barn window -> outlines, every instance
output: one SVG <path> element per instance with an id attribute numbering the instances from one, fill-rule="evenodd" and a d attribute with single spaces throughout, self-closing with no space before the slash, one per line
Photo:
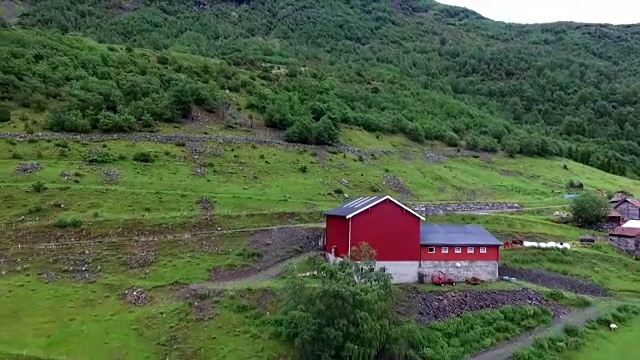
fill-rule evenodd
<path id="1" fill-rule="evenodd" d="M 448 247 L 442 247 L 441 250 L 442 253 L 444 254 L 448 253 Z"/>
<path id="2" fill-rule="evenodd" d="M 462 248 L 460 247 L 456 247 L 455 249 L 455 253 L 462 253 Z"/>
<path id="3" fill-rule="evenodd" d="M 480 247 L 480 253 L 486 253 L 487 251 L 486 247 Z"/>
<path id="4" fill-rule="evenodd" d="M 428 247 L 428 253 L 432 254 L 436 252 L 435 247 Z"/>
<path id="5" fill-rule="evenodd" d="M 467 247 L 467 253 L 474 253 L 474 247 Z"/>

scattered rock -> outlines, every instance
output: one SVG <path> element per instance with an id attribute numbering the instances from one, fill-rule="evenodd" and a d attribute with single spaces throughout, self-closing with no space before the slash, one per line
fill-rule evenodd
<path id="1" fill-rule="evenodd" d="M 73 173 L 70 172 L 65 170 L 66 171 L 62 171 L 60 175 L 60 178 L 64 181 L 68 180 L 73 177 Z"/>
<path id="2" fill-rule="evenodd" d="M 524 281 L 551 288 L 564 290 L 578 294 L 593 296 L 599 296 L 603 297 L 608 295 L 607 291 L 599 285 L 592 283 L 588 281 L 544 270 L 530 269 L 522 269 L 500 266 L 498 275 L 512 277 Z"/>
<path id="3" fill-rule="evenodd" d="M 402 315 L 413 319 L 421 324 L 438 321 L 443 321 L 453 317 L 457 317 L 468 312 L 496 309 L 506 306 L 519 306 L 526 305 L 550 307 L 556 317 L 562 317 L 568 315 L 568 310 L 551 304 L 539 293 L 530 289 L 524 289 L 504 291 L 469 291 L 461 292 L 421 291 L 416 287 L 410 287 L 403 290 L 403 298 L 396 310 Z"/>
<path id="4" fill-rule="evenodd" d="M 120 172 L 116 169 L 101 169 L 101 174 L 104 181 L 108 184 L 117 184 L 120 179 Z"/>
<path id="5" fill-rule="evenodd" d="M 214 205 L 207 197 L 203 197 L 199 199 L 196 202 L 207 218 L 210 218 L 214 211 L 215 206 Z"/>
<path id="6" fill-rule="evenodd" d="M 440 154 L 437 154 L 433 152 L 429 151 L 425 151 L 425 158 L 428 162 L 437 163 L 441 163 L 446 161 L 446 157 Z"/>
<path id="7" fill-rule="evenodd" d="M 394 191 L 398 192 L 403 200 L 409 200 L 415 198 L 414 194 L 412 192 L 406 185 L 402 179 L 394 175 L 389 174 L 385 173 L 383 176 L 383 184 L 388 187 Z"/>
<path id="8" fill-rule="evenodd" d="M 122 300 L 132 305 L 137 306 L 143 306 L 147 304 L 151 301 L 151 297 L 149 293 L 145 290 L 141 288 L 133 288 L 126 291 L 121 294 Z"/>
<path id="9" fill-rule="evenodd" d="M 155 242 L 150 241 L 141 239 L 132 243 L 129 257 L 127 259 L 127 265 L 132 269 L 139 269 L 148 267 L 152 265 L 157 259 L 157 254 L 156 246 Z"/>
<path id="10" fill-rule="evenodd" d="M 74 274 L 74 278 L 75 280 L 84 282 L 91 283 L 95 282 L 98 279 L 99 275 L 97 274 L 92 273 L 88 272 L 82 272 Z"/>
<path id="11" fill-rule="evenodd" d="M 60 275 L 54 272 L 49 271 L 45 271 L 47 272 L 42 273 L 42 275 L 45 281 L 48 282 L 54 282 L 60 279 L 61 277 Z"/>
<path id="12" fill-rule="evenodd" d="M 458 212 L 478 212 L 491 211 L 520 210 L 523 208 L 519 204 L 503 203 L 461 203 L 457 204 L 427 205 L 417 205 L 411 206 L 414 211 L 426 215 L 435 215 Z"/>
<path id="13" fill-rule="evenodd" d="M 31 162 L 27 163 L 23 163 L 17 166 L 15 171 L 17 175 L 23 175 L 40 171 L 42 168 L 41 164 L 36 162 Z"/>
<path id="14" fill-rule="evenodd" d="M 193 170 L 193 175 L 199 176 L 203 176 L 207 174 L 208 171 L 206 167 L 198 167 Z"/>

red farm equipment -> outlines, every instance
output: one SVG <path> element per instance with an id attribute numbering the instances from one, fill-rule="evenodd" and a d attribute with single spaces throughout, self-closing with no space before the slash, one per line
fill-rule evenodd
<path id="1" fill-rule="evenodd" d="M 432 278 L 432 283 L 436 285 L 442 286 L 449 285 L 455 286 L 456 284 L 453 279 L 447 277 L 446 274 L 441 271 L 438 271 L 433 273 Z"/>

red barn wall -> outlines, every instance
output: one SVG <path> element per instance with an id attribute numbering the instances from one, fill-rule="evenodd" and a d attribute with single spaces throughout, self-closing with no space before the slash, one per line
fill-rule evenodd
<path id="1" fill-rule="evenodd" d="M 340 257 L 346 255 L 348 251 L 348 244 L 349 220 L 343 217 L 327 215 L 326 220 L 326 252 L 331 254 L 332 247 L 336 245 L 336 256 Z"/>
<path id="2" fill-rule="evenodd" d="M 363 243 L 368 243 L 376 252 L 376 261 L 420 261 L 420 232 L 421 220 L 417 217 L 400 206 L 389 200 L 384 201 L 354 216 L 351 220 L 351 247 L 356 247 Z"/>
<path id="3" fill-rule="evenodd" d="M 455 246 L 448 246 L 448 253 L 442 253 L 443 246 L 434 246 L 436 251 L 435 253 L 428 253 L 429 246 L 423 245 L 420 250 L 421 261 L 499 261 L 500 257 L 499 248 L 498 246 L 486 246 L 487 252 L 485 253 L 480 253 L 480 246 L 474 246 L 474 253 L 467 253 L 467 246 L 462 246 L 462 253 L 456 254 L 455 251 Z"/>

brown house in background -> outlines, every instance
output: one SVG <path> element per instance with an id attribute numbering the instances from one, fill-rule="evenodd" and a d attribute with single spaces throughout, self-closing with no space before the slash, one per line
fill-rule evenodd
<path id="1" fill-rule="evenodd" d="M 632 198 L 624 197 L 614 197 L 610 202 L 612 209 L 616 211 L 622 218 L 633 220 L 640 220 L 640 201 Z"/>
<path id="2" fill-rule="evenodd" d="M 616 229 L 609 233 L 609 239 L 611 244 L 621 250 L 631 255 L 635 255 L 640 254 L 640 229 L 636 228 L 626 227 L 621 226 L 616 228 Z"/>

